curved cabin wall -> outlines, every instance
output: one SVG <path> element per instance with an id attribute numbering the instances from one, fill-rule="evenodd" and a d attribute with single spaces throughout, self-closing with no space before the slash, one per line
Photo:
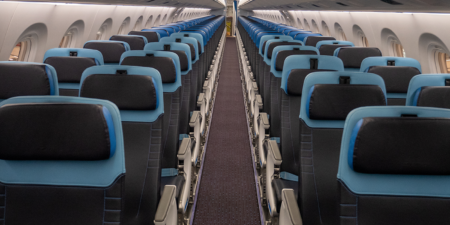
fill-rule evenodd
<path id="1" fill-rule="evenodd" d="M 450 14 L 424 13 L 358 12 L 296 11 L 288 11 L 292 17 L 291 26 L 307 28 L 304 23 L 305 19 L 310 26 L 313 20 L 319 24 L 326 23 L 329 29 L 331 36 L 341 39 L 343 31 L 348 41 L 352 41 L 357 45 L 361 44 L 360 36 L 354 35 L 354 30 L 355 26 L 360 28 L 364 33 L 370 47 L 377 47 L 382 51 L 384 56 L 392 56 L 392 50 L 388 48 L 392 45 L 386 42 L 392 42 L 392 37 L 396 37 L 403 47 L 407 57 L 414 58 L 420 61 L 424 73 L 439 73 L 436 58 L 436 52 L 442 52 L 450 55 L 448 48 L 450 45 L 450 30 L 446 25 L 446 21 L 450 21 Z M 254 10 L 253 14 L 258 17 L 275 22 L 284 22 L 283 19 L 279 19 L 280 11 Z M 321 33 L 324 33 L 323 26 L 319 26 Z M 392 34 L 386 36 L 387 29 Z"/>
<path id="2" fill-rule="evenodd" d="M 47 3 L 13 2 L 0 2 L 0 61 L 7 61 L 12 51 L 17 44 L 22 41 L 27 41 L 31 44 L 26 61 L 35 62 L 42 62 L 45 52 L 49 49 L 59 47 L 63 37 L 67 34 L 68 29 L 76 22 L 84 24 L 82 30 L 77 31 L 75 46 L 69 46 L 74 47 L 81 48 L 86 41 L 98 39 L 97 33 L 101 30 L 106 33 L 99 35 L 100 39 L 109 39 L 109 37 L 118 33 L 120 27 L 127 18 L 130 17 L 130 22 L 123 28 L 123 32 L 127 33 L 133 29 L 142 16 L 144 22 L 152 16 L 155 18 L 159 17 L 160 21 L 151 21 L 155 24 L 161 24 L 171 23 L 176 9 L 172 7 L 117 6 L 115 5 L 98 5 Z M 209 10 L 189 8 L 186 8 L 182 11 L 187 15 L 182 19 L 187 19 L 194 18 L 209 14 Z"/>

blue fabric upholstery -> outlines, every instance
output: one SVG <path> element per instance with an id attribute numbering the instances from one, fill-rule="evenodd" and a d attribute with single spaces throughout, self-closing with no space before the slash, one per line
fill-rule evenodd
<path id="1" fill-rule="evenodd" d="M 286 40 L 274 39 L 272 40 L 268 40 L 265 47 L 264 54 L 264 62 L 268 65 L 270 66 L 271 64 L 272 59 L 274 59 L 275 58 L 269 59 L 268 56 L 268 49 L 271 43 L 280 42 L 282 42 Z M 293 40 L 289 42 L 296 42 L 302 45 L 303 47 L 303 42 L 301 41 L 296 40 Z"/>
<path id="2" fill-rule="evenodd" d="M 386 88 L 383 79 L 379 76 L 375 74 L 365 73 L 341 72 L 316 72 L 308 75 L 305 79 L 302 94 L 302 103 L 300 111 L 300 117 L 309 127 L 314 128 L 343 128 L 345 121 L 337 120 L 311 120 L 308 115 L 308 104 L 312 87 L 317 84 L 339 84 L 339 77 L 344 76 L 350 77 L 351 81 L 351 84 L 366 85 L 379 85 L 386 97 Z M 343 64 L 341 69 L 343 70 Z"/>
<path id="3" fill-rule="evenodd" d="M 388 61 L 395 61 L 395 66 L 411 67 L 415 67 L 416 68 L 421 72 L 422 72 L 421 65 L 417 60 L 412 58 L 394 57 L 370 57 L 365 59 L 364 59 L 361 65 L 360 71 L 362 72 L 366 72 L 370 67 L 375 66 L 387 66 Z"/>
<path id="4" fill-rule="evenodd" d="M 107 187 L 114 183 L 118 176 L 125 173 L 124 148 L 121 119 L 118 108 L 111 102 L 102 100 L 74 97 L 50 96 L 37 96 L 35 97 L 16 97 L 8 99 L 0 103 L 0 107 L 10 104 L 56 103 L 67 103 L 90 104 L 101 105 L 107 109 L 111 115 L 111 121 L 114 127 L 116 151 L 114 155 L 110 158 L 106 160 L 89 161 L 35 160 L 0 160 L 0 182 L 8 184 L 25 184 L 48 185 L 73 186 Z"/>
<path id="5" fill-rule="evenodd" d="M 140 31 L 150 31 L 157 32 L 159 37 L 159 38 L 166 37 L 168 36 L 167 32 L 164 30 L 159 29 L 155 29 L 151 28 L 153 29 L 143 29 Z"/>
<path id="6" fill-rule="evenodd" d="M 372 174 L 358 173 L 352 170 L 349 165 L 348 158 L 351 137 L 354 129 L 360 120 L 367 117 L 401 117 L 402 114 L 413 114 L 419 117 L 450 118 L 450 110 L 435 108 L 394 106 L 392 107 L 364 107 L 353 110 L 348 116 L 344 127 L 339 164 L 339 170 L 337 176 L 353 193 L 364 195 L 413 196 L 444 197 L 450 197 L 450 175 L 433 176 L 427 175 L 406 175 L 384 174 Z"/>
<path id="7" fill-rule="evenodd" d="M 205 44 L 203 42 L 203 38 L 201 34 L 195 33 L 183 32 L 183 31 L 179 33 L 174 33 L 169 37 L 180 38 L 185 37 L 185 35 L 189 35 L 187 36 L 190 37 L 195 38 L 199 43 L 200 41 L 201 47 L 201 52 L 204 53 L 204 48 Z"/>
<path id="8" fill-rule="evenodd" d="M 152 77 L 154 85 L 156 89 L 157 95 L 157 108 L 154 110 L 120 110 L 121 119 L 122 121 L 137 122 L 153 122 L 157 120 L 160 115 L 164 113 L 163 87 L 160 74 L 156 69 L 144 67 L 126 66 L 118 66 L 112 65 L 110 66 L 97 66 L 86 69 L 82 76 L 81 80 L 80 89 L 84 81 L 88 76 L 96 74 L 116 74 L 117 70 L 126 70 L 128 75 L 137 75 L 148 76 Z M 132 51 L 132 53 L 136 51 Z"/>
<path id="9" fill-rule="evenodd" d="M 261 48 L 259 48 L 259 53 L 261 56 L 265 56 L 262 53 L 262 47 L 265 42 L 272 39 L 279 40 L 288 41 L 292 41 L 293 39 L 293 38 L 289 36 L 279 35 L 265 35 L 261 37 L 260 41 L 259 46 L 261 46 Z M 267 44 L 266 45 L 267 47 Z"/>

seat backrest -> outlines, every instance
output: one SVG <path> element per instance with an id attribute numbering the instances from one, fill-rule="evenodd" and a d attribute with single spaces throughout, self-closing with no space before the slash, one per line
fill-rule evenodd
<path id="1" fill-rule="evenodd" d="M 287 57 L 284 63 L 284 68 L 282 73 L 280 89 L 281 100 L 280 104 L 281 114 L 280 112 L 281 122 L 281 136 L 280 134 L 281 152 L 283 160 L 281 167 L 283 172 L 287 172 L 294 175 L 298 175 L 298 170 L 299 158 L 294 156 L 298 156 L 300 148 L 298 136 L 300 124 L 297 117 L 300 113 L 300 109 L 302 97 L 302 88 L 304 85 L 304 81 L 308 74 L 316 72 L 333 71 L 338 71 L 343 72 L 344 70 L 343 64 L 341 60 L 335 57 L 327 56 L 301 55 L 296 55 Z M 311 48 L 310 46 L 303 48 Z"/>
<path id="2" fill-rule="evenodd" d="M 182 37 L 178 38 L 172 37 L 165 37 L 161 39 L 160 42 L 165 43 L 183 43 L 188 45 L 190 49 L 192 63 L 195 63 L 199 58 L 199 49 L 198 42 L 195 38 L 187 37 Z"/>
<path id="3" fill-rule="evenodd" d="M 259 54 L 262 56 L 264 56 L 266 44 L 267 44 L 267 41 L 275 39 L 277 40 L 284 41 L 292 41 L 293 39 L 292 37 L 283 35 L 266 35 L 262 37 L 261 38 L 259 45 L 260 46 L 262 46 L 259 49 Z"/>
<path id="4" fill-rule="evenodd" d="M 342 47 L 337 49 L 336 49 L 334 53 L 334 56 L 339 57 L 344 63 L 344 65 L 347 71 L 357 72 L 360 70 L 363 60 L 369 57 L 381 57 L 382 55 L 381 51 L 377 48 L 361 47 Z"/>
<path id="5" fill-rule="evenodd" d="M 145 50 L 143 51 L 131 51 L 126 53 L 122 56 L 121 65 L 125 65 L 147 67 L 153 68 L 159 71 L 161 75 L 164 98 L 164 115 L 163 126 L 164 132 L 162 136 L 164 152 L 162 162 L 162 168 L 177 168 L 177 157 L 179 133 L 181 98 L 181 75 L 178 57 L 175 53 L 163 51 L 151 51 Z"/>
<path id="6" fill-rule="evenodd" d="M 85 43 L 83 48 L 87 49 L 91 49 L 100 51 L 102 53 L 105 65 L 116 65 L 120 63 L 120 58 L 123 53 L 127 51 L 130 51 L 130 47 L 128 43 L 120 41 L 89 41 Z"/>
<path id="7" fill-rule="evenodd" d="M 450 105 L 448 99 L 450 91 L 450 74 L 424 74 L 422 75 L 418 75 L 413 77 L 409 85 L 406 102 L 406 106 L 415 106 L 428 107 L 445 108 L 450 109 Z"/>
<path id="8" fill-rule="evenodd" d="M 89 68 L 83 73 L 80 97 L 94 98 L 108 100 L 115 104 L 120 111 L 125 145 L 125 153 L 127 176 L 125 183 L 125 201 L 122 221 L 126 224 L 152 224 L 160 197 L 161 163 L 163 154 L 162 141 L 164 113 L 164 103 L 161 77 L 158 71 L 152 68 L 129 66 L 99 66 Z M 142 190 L 147 194 L 141 197 Z M 139 213 L 140 209 L 147 213 Z"/>
<path id="9" fill-rule="evenodd" d="M 264 56 L 264 62 L 268 65 L 270 66 L 271 64 L 271 58 L 273 53 L 273 49 L 278 46 L 289 45 L 294 45 L 303 46 L 303 42 L 297 40 L 291 41 L 287 41 L 275 39 L 271 39 L 271 40 L 266 41 L 265 45 Z M 269 46 L 271 50 L 269 53 Z M 285 43 L 280 45 L 279 43 Z M 273 46 L 271 45 L 274 44 Z"/>
<path id="10" fill-rule="evenodd" d="M 332 37 L 324 36 L 308 36 L 310 37 L 306 37 L 304 41 L 305 46 L 309 46 L 316 47 L 317 43 L 321 41 L 336 41 L 336 38 Z"/>
<path id="11" fill-rule="evenodd" d="M 59 95 L 58 82 L 56 71 L 53 67 L 47 64 L 38 63 L 20 62 L 0 61 L 0 102 L 6 99 L 19 96 L 49 95 Z"/>
<path id="12" fill-rule="evenodd" d="M 316 33 L 297 33 L 294 38 L 294 40 L 299 40 L 303 42 L 304 42 L 307 37 L 318 36 L 323 36 L 322 34 Z"/>
<path id="13" fill-rule="evenodd" d="M 354 45 L 352 42 L 346 41 L 320 41 L 316 44 L 316 48 L 319 49 L 321 55 L 328 55 L 333 56 L 336 49 L 344 47 L 354 47 Z"/>
<path id="14" fill-rule="evenodd" d="M 344 124 L 347 116 L 353 109 L 368 106 L 386 106 L 386 91 L 383 79 L 375 74 L 370 74 L 347 72 L 322 72 L 308 75 L 304 82 L 302 93 L 302 101 L 300 111 L 300 149 L 301 162 L 299 166 L 299 195 L 298 200 L 304 223 L 313 224 L 339 224 L 338 199 L 336 176 L 339 162 L 339 152 Z M 288 93 L 292 92 L 288 88 Z"/>
<path id="15" fill-rule="evenodd" d="M 394 57 L 371 57 L 365 59 L 362 63 L 360 71 L 365 72 L 374 73 L 380 75 L 384 80 L 387 88 L 388 98 L 400 98 L 405 99 L 409 84 L 412 78 L 417 75 L 421 73 L 421 67 L 420 63 L 416 60 L 412 58 Z M 399 105 L 404 105 L 404 99 L 403 102 Z"/>
<path id="16" fill-rule="evenodd" d="M 93 66 L 104 65 L 102 53 L 100 51 L 88 49 L 64 48 L 55 48 L 47 51 L 44 57 L 44 63 L 48 64 L 54 67 L 57 73 L 58 78 L 58 82 L 60 90 L 60 95 L 69 96 L 78 96 L 78 92 L 81 77 L 84 70 L 88 68 Z"/>
<path id="17" fill-rule="evenodd" d="M 143 50 L 143 49 L 148 42 L 147 38 L 145 36 L 133 35 L 114 35 L 110 37 L 110 40 L 115 41 L 122 41 L 128 43 L 130 47 L 130 50 Z"/>
<path id="18" fill-rule="evenodd" d="M 170 37 L 178 38 L 183 37 L 191 37 L 196 39 L 197 41 L 199 53 L 199 55 L 203 53 L 204 52 L 204 48 L 203 39 L 202 35 L 198 33 L 193 33 L 185 32 L 181 31 L 180 33 L 172 33 Z"/>
<path id="19" fill-rule="evenodd" d="M 153 28 L 149 29 L 143 29 L 140 31 L 151 32 L 156 32 L 158 33 L 160 38 L 169 36 L 169 35 L 166 30 L 160 29 L 156 29 Z"/>
<path id="20" fill-rule="evenodd" d="M 48 96 L 13 97 L 0 103 L 0 143 L 2 147 L 0 151 L 0 190 L 3 212 L 2 217 L 3 223 L 20 224 L 52 225 L 63 224 L 73 225 L 82 224 L 121 224 L 121 220 L 125 174 L 124 145 L 119 111 L 115 105 L 107 101 L 74 97 Z"/>
<path id="21" fill-rule="evenodd" d="M 339 170 L 337 176 L 340 201 L 334 206 L 339 207 L 341 221 L 345 218 L 349 224 L 393 224 L 399 225 L 420 224 L 439 224 L 445 221 L 450 221 L 450 216 L 445 208 L 450 204 L 450 170 L 448 166 L 450 162 L 448 151 L 450 144 L 448 137 L 450 133 L 450 110 L 433 108 L 395 106 L 391 107 L 367 107 L 354 110 L 348 117 L 345 124 L 340 153 Z"/>
<path id="22" fill-rule="evenodd" d="M 294 55 L 319 55 L 318 51 L 315 47 L 307 46 L 290 45 L 284 46 L 285 45 L 281 46 L 275 47 L 272 53 L 271 70 L 272 74 L 273 72 L 275 76 L 281 77 L 281 73 L 283 70 L 284 63 L 287 57 Z M 280 73 L 279 75 L 276 73 Z"/>
<path id="23" fill-rule="evenodd" d="M 169 43 L 157 42 L 159 43 L 153 42 L 155 43 L 150 43 L 145 46 L 144 50 L 149 51 L 166 51 L 174 53 L 178 55 L 180 64 L 180 69 L 182 73 L 182 74 L 186 74 L 190 71 L 192 70 L 192 63 L 191 50 L 189 45 L 182 43 Z"/>
<path id="24" fill-rule="evenodd" d="M 154 42 L 158 42 L 160 40 L 160 36 L 158 32 L 146 31 L 131 31 L 127 34 L 130 35 L 134 35 L 143 36 L 147 39 L 147 43 Z"/>

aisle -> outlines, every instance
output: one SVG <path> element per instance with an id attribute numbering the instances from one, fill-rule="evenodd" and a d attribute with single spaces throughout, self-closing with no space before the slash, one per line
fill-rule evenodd
<path id="1" fill-rule="evenodd" d="M 260 215 L 253 168 L 244 103 L 235 38 L 227 37 L 215 103 L 209 137 L 198 195 L 193 224 L 198 225 L 234 224 L 239 225 L 255 224 L 260 225 Z"/>

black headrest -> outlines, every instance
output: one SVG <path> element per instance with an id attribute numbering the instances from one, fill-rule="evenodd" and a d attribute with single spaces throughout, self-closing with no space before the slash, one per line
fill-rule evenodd
<path id="1" fill-rule="evenodd" d="M 185 52 L 181 50 L 169 50 L 169 52 L 173 52 L 173 53 L 177 54 L 180 60 L 180 68 L 181 66 L 180 70 L 183 71 L 187 71 L 188 69 L 188 58 Z"/>
<path id="2" fill-rule="evenodd" d="M 309 69 L 292 69 L 290 73 L 287 80 L 287 84 L 286 89 L 287 87 L 287 93 L 290 95 L 297 96 L 301 96 L 303 87 L 304 81 L 307 75 L 311 74 L 310 73 L 319 72 L 334 71 L 332 70 Z"/>
<path id="3" fill-rule="evenodd" d="M 154 110 L 157 106 L 157 96 L 156 89 L 154 85 L 152 77 L 148 76 L 117 74 L 95 74 L 87 77 L 83 82 L 80 92 L 80 97 L 84 97 L 102 99 L 108 100 L 116 104 L 119 109 L 124 110 Z"/>
<path id="4" fill-rule="evenodd" d="M 6 105 L 0 108 L 0 159 L 7 160 L 100 160 L 107 159 L 114 154 L 115 148 L 115 135 L 113 127 L 108 128 L 108 125 L 114 126 L 109 112 L 105 114 L 103 105 L 85 104 L 70 104 L 60 103 L 58 104 L 47 103 L 43 104 L 18 104 Z"/>
<path id="5" fill-rule="evenodd" d="M 271 59 L 273 51 L 274 48 L 279 46 L 288 45 L 297 45 L 302 46 L 302 44 L 298 42 L 292 42 L 285 41 L 281 42 L 275 42 L 270 44 L 268 48 L 267 56 L 270 60 Z"/>
<path id="6" fill-rule="evenodd" d="M 321 41 L 332 40 L 337 40 L 333 37 L 317 36 L 311 36 L 307 37 L 305 44 L 304 42 L 305 46 L 309 46 L 316 47 L 317 43 Z"/>
<path id="7" fill-rule="evenodd" d="M 13 97 L 19 96 L 38 95 L 51 95 L 51 89 L 48 76 L 46 70 L 45 65 L 26 64 L 20 63 L 0 63 L 0 99 L 7 99 Z"/>
<path id="8" fill-rule="evenodd" d="M 110 39 L 110 40 L 115 41 L 122 41 L 128 43 L 130 47 L 130 50 L 143 50 L 146 44 L 143 38 L 134 36 L 118 35 L 113 35 Z"/>
<path id="9" fill-rule="evenodd" d="M 410 81 L 415 75 L 421 74 L 420 70 L 414 67 L 387 66 L 374 66 L 369 68 L 367 72 L 377 74 L 383 78 L 386 85 L 386 89 L 388 93 L 407 93 Z"/>
<path id="10" fill-rule="evenodd" d="M 152 55 L 147 55 L 149 56 L 133 56 L 124 58 L 121 64 L 122 65 L 136 66 L 149 67 L 154 68 L 160 72 L 162 80 L 162 83 L 174 83 L 176 80 L 176 68 L 172 58 L 166 57 L 156 57 Z"/>
<path id="11" fill-rule="evenodd" d="M 322 45 L 319 49 L 320 55 L 323 55 L 334 56 L 334 53 L 337 48 L 348 47 L 353 47 L 349 45 L 339 45 L 335 44 L 337 45 Z"/>
<path id="12" fill-rule="evenodd" d="M 200 56 L 202 49 L 202 47 L 200 42 L 198 41 L 197 40 L 198 46 L 198 53 Z"/>
<path id="13" fill-rule="evenodd" d="M 299 50 L 293 49 L 295 50 L 289 50 L 279 51 L 276 57 L 275 68 L 278 71 L 282 71 L 283 69 L 285 59 L 289 56 L 294 55 L 317 55 L 317 53 L 316 51 L 306 50 Z"/>
<path id="14" fill-rule="evenodd" d="M 382 55 L 381 51 L 377 48 L 359 47 L 343 47 L 345 48 L 341 48 L 337 56 L 343 61 L 344 65 L 344 67 L 349 68 L 360 68 L 363 60 L 369 57 L 373 57 L 382 56 Z"/>
<path id="15" fill-rule="evenodd" d="M 445 108 L 450 109 L 450 87 L 448 86 L 431 86 L 427 87 L 422 87 L 421 91 L 417 100 L 417 106 L 430 107 Z"/>
<path id="16" fill-rule="evenodd" d="M 376 85 L 359 85 L 337 84 L 315 84 L 311 96 L 309 96 L 310 100 L 307 111 L 309 112 L 309 118 L 315 120 L 345 120 L 348 114 L 353 110 L 360 107 L 371 106 L 386 106 L 386 101 L 385 96 L 381 88 Z"/>
<path id="17" fill-rule="evenodd" d="M 148 43 L 153 42 L 159 42 L 158 36 L 157 32 L 145 31 L 131 31 L 127 34 L 132 35 L 136 35 L 143 36 L 147 38 Z"/>
<path id="18" fill-rule="evenodd" d="M 264 56 L 265 50 L 265 49 L 267 41 L 266 40 L 263 44 L 262 49 L 262 53 Z"/>
<path id="19" fill-rule="evenodd" d="M 104 41 L 106 42 L 87 42 L 84 46 L 85 49 L 92 49 L 100 51 L 102 54 L 104 59 L 104 63 L 120 63 L 121 55 L 126 51 L 125 47 L 122 43 L 112 42 L 108 42 Z"/>
<path id="20" fill-rule="evenodd" d="M 90 67 L 97 65 L 94 58 L 80 57 L 48 57 L 44 63 L 48 64 L 54 67 L 57 73 L 58 79 L 59 82 L 74 83 L 79 83 L 84 70 Z"/>
<path id="21" fill-rule="evenodd" d="M 450 175 L 450 137 L 450 119 L 444 118 L 396 117 L 380 118 L 364 118 L 354 139 L 354 147 L 349 149 L 349 157 L 353 157 L 353 167 L 354 171 L 362 173 L 389 174 L 439 175 Z"/>
<path id="22" fill-rule="evenodd" d="M 194 45 L 189 43 L 184 43 L 188 45 L 189 45 L 190 49 L 191 56 L 191 60 L 195 60 L 196 54 Z"/>

